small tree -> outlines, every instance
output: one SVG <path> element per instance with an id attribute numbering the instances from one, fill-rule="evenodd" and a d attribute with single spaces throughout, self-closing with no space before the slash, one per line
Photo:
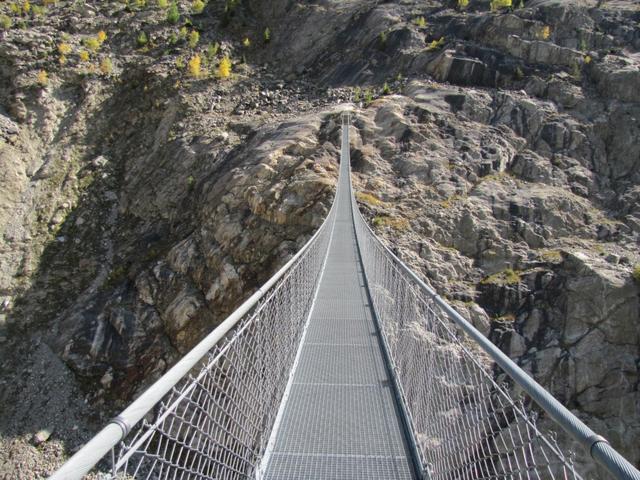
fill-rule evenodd
<path id="1" fill-rule="evenodd" d="M 169 8 L 167 12 L 167 21 L 171 24 L 177 24 L 180 18 L 180 15 L 177 4 L 174 1 Z"/>
<path id="2" fill-rule="evenodd" d="M 37 81 L 40 86 L 45 87 L 47 86 L 49 81 L 47 72 L 44 70 L 40 70 L 37 75 Z"/>
<path id="3" fill-rule="evenodd" d="M 231 70 L 232 66 L 231 61 L 228 56 L 224 56 L 219 63 L 218 68 L 218 77 L 222 78 L 223 79 L 230 77 L 231 73 Z"/>
<path id="4" fill-rule="evenodd" d="M 109 75 L 111 74 L 113 69 L 113 65 L 111 60 L 108 56 L 101 61 L 100 66 L 100 71 L 105 75 Z"/>
<path id="5" fill-rule="evenodd" d="M 265 43 L 269 43 L 271 39 L 271 32 L 269 28 L 270 27 L 266 27 L 263 33 L 263 38 Z"/>
<path id="6" fill-rule="evenodd" d="M 188 67 L 189 75 L 194 78 L 199 78 L 201 75 L 201 58 L 199 54 L 195 54 L 188 62 Z"/>
<path id="7" fill-rule="evenodd" d="M 195 48 L 199 42 L 200 36 L 199 32 L 193 29 L 189 35 L 189 45 L 191 48 Z"/>

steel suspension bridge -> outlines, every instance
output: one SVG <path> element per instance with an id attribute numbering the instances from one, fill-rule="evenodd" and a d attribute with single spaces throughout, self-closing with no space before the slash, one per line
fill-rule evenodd
<path id="1" fill-rule="evenodd" d="M 342 480 L 379 479 L 597 479 L 602 471 L 611 478 L 640 480 L 640 473 L 599 436 L 580 421 L 498 349 L 423 282 L 378 239 L 360 215 L 351 187 L 349 139 L 351 112 L 343 112 L 339 182 L 334 203 L 322 226 L 299 252 L 236 311 L 51 476 L 53 480 L 80 479 L 96 467 L 101 478 L 186 479 Z M 573 463 L 572 455 L 543 425 L 556 424 L 583 447 L 590 462 Z"/>

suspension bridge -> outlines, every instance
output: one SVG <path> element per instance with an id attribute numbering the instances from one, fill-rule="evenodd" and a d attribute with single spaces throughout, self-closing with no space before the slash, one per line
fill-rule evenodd
<path id="1" fill-rule="evenodd" d="M 51 476 L 52 480 L 80 479 L 92 470 L 104 479 L 255 479 L 259 480 L 462 479 L 599 479 L 602 472 L 610 478 L 640 480 L 639 471 L 548 393 L 444 301 L 378 239 L 359 213 L 351 186 L 349 136 L 352 113 L 343 112 L 339 180 L 333 205 L 323 224 L 302 249 L 239 308 Z M 550 427 L 561 429 L 583 449 L 581 462 L 573 462 L 573 453 L 554 439 Z"/>

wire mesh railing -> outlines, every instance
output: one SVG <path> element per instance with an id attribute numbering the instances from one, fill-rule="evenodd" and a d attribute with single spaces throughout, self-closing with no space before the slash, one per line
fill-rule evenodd
<path id="1" fill-rule="evenodd" d="M 80 479 L 111 450 L 112 464 L 109 478 L 164 479 L 245 479 L 253 476 L 265 451 L 288 380 L 326 256 L 335 218 L 335 208 L 332 208 L 323 224 L 312 238 L 278 273 L 175 366 L 77 453 L 51 479 L 56 480 Z"/>
<path id="2" fill-rule="evenodd" d="M 424 478 L 433 480 L 474 479 L 563 479 L 601 478 L 593 464 L 595 460 L 615 478 L 640 480 L 640 473 L 611 447 L 603 437 L 597 435 L 573 415 L 435 293 L 384 245 L 365 222 L 352 195 L 352 204 L 359 247 L 369 291 L 386 352 L 415 453 Z M 566 445 L 558 445 L 555 433 L 547 428 L 549 424 L 563 428 L 584 447 L 591 461 L 589 466 L 573 461 L 573 454 Z"/>

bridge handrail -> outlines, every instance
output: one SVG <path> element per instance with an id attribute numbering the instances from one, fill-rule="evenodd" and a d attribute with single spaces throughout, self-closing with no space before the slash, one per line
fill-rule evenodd
<path id="1" fill-rule="evenodd" d="M 120 442 L 124 439 L 141 420 L 174 388 L 206 357 L 208 353 L 226 337 L 246 314 L 256 307 L 263 299 L 307 252 L 332 220 L 335 207 L 335 200 L 322 224 L 300 250 L 266 282 L 210 333 L 116 417 L 79 450 L 58 470 L 48 480 L 71 480 L 80 479 L 85 475 Z"/>
<path id="2" fill-rule="evenodd" d="M 429 297 L 445 312 L 450 319 L 467 333 L 509 376 L 513 380 L 560 426 L 582 446 L 596 462 L 606 469 L 613 477 L 619 480 L 640 480 L 640 472 L 635 467 L 613 448 L 603 436 L 597 434 L 563 405 L 552 395 L 521 368 L 501 350 L 463 317 L 428 285 L 387 246 L 375 233 L 369 225 L 360 211 L 352 188 L 352 203 L 354 213 L 366 228 L 367 233 L 373 238 L 391 260 Z"/>

